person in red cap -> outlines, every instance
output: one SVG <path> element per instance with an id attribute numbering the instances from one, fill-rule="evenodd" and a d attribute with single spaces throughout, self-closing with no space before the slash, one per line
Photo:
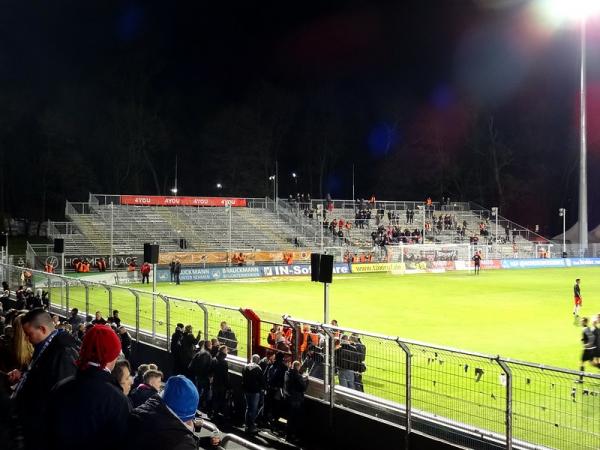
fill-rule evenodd
<path id="1" fill-rule="evenodd" d="M 111 374 L 111 370 L 114 366 L 121 352 L 121 343 L 119 338 L 110 327 L 103 325 L 95 325 L 85 333 L 78 360 L 76 375 L 58 384 L 52 393 L 51 406 L 48 417 L 50 424 L 50 448 L 59 450 L 80 449 L 83 442 L 87 449 L 105 449 L 107 436 L 114 442 L 119 442 L 124 439 L 127 431 L 127 422 L 130 409 L 130 403 Z"/>

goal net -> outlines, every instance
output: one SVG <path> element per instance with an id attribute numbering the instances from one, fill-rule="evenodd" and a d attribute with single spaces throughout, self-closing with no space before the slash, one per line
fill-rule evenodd
<path id="1" fill-rule="evenodd" d="M 468 244 L 416 244 L 412 245 L 399 245 L 386 247 L 388 252 L 387 256 L 388 262 L 395 263 L 403 263 L 405 270 L 438 270 L 442 271 L 449 267 L 453 267 L 453 262 L 459 260 L 470 260 L 472 247 Z"/>

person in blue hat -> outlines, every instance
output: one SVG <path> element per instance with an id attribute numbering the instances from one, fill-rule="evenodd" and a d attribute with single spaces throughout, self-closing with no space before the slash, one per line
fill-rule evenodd
<path id="1" fill-rule="evenodd" d="M 199 395 L 196 387 L 189 379 L 182 375 L 177 375 L 169 378 L 162 393 L 153 395 L 143 404 L 132 411 L 129 418 L 129 448 L 142 448 L 146 450 L 163 450 L 167 448 L 182 450 L 198 450 L 199 442 L 194 432 L 194 420 L 199 399 Z"/>

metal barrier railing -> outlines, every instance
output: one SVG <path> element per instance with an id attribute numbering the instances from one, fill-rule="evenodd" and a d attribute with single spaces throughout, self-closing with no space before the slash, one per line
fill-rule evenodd
<path id="1" fill-rule="evenodd" d="M 419 342 L 398 337 L 340 327 L 284 316 L 279 324 L 270 319 L 256 328 L 261 335 L 259 345 L 265 347 L 267 333 L 275 326 L 287 324 L 294 330 L 291 348 L 294 358 L 300 360 L 311 376 L 311 391 L 333 408 L 342 406 L 364 413 L 366 405 L 376 405 L 379 412 L 386 410 L 386 420 L 402 428 L 444 440 L 448 438 L 448 430 L 454 430 L 453 442 L 469 447 L 472 436 L 510 448 L 550 448 L 591 450 L 600 448 L 600 375 L 551 367 Z M 217 337 L 222 322 L 226 322 L 235 336 L 236 346 L 229 345 L 241 362 L 249 360 L 253 348 L 252 323 L 242 309 L 194 300 L 167 296 L 129 287 L 115 286 L 47 273 L 0 263 L 0 271 L 11 286 L 22 284 L 49 290 L 52 310 L 65 314 L 73 307 L 92 316 L 97 309 L 107 316 L 117 309 L 123 322 L 134 334 L 136 339 L 169 349 L 169 337 L 178 322 L 192 325 L 205 339 Z"/>

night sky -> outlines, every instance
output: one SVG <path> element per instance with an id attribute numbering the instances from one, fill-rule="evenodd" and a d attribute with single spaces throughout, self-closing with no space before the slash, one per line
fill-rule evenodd
<path id="1" fill-rule="evenodd" d="M 501 207 L 501 213 L 525 225 L 540 224 L 546 232 L 560 231 L 559 206 L 568 208 L 568 226 L 576 221 L 578 179 L 579 35 L 576 23 L 551 24 L 526 0 L 373 1 L 255 2 L 62 0 L 52 1 L 4 0 L 0 20 L 0 215 L 60 220 L 65 200 L 86 200 L 88 192 L 166 194 L 173 185 L 175 156 L 178 163 L 178 187 L 183 195 L 266 196 L 272 191 L 268 178 L 278 160 L 281 197 L 296 190 L 318 196 L 330 193 L 335 198 L 351 198 L 353 164 L 357 197 L 406 200 L 447 197 Z M 600 29 L 599 17 L 588 23 L 589 204 L 591 229 L 600 222 Z M 289 173 L 299 174 L 297 188 Z M 223 191 L 215 191 L 216 182 L 223 183 Z"/>

